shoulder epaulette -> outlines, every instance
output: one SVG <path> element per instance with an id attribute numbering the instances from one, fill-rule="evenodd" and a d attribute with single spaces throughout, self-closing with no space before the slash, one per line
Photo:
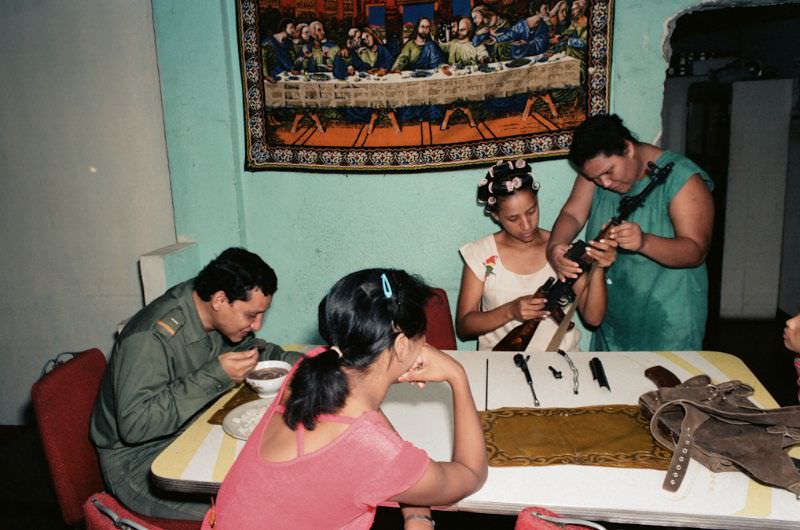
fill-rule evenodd
<path id="1" fill-rule="evenodd" d="M 180 308 L 176 308 L 164 315 L 154 323 L 154 331 L 166 339 L 170 339 L 175 336 L 178 331 L 183 325 L 185 320 L 184 317 L 183 312 Z"/>

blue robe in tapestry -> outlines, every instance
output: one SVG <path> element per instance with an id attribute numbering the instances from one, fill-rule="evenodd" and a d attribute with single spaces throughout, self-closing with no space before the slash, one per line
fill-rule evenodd
<path id="1" fill-rule="evenodd" d="M 511 30 L 500 34 L 496 36 L 496 42 L 506 42 L 525 41 L 525 44 L 513 44 L 511 50 L 511 55 L 512 59 L 516 59 L 528 56 L 538 55 L 546 51 L 549 45 L 549 29 L 546 23 L 540 22 L 532 29 L 528 27 L 527 20 L 523 18 L 512 26 Z"/>
<path id="2" fill-rule="evenodd" d="M 508 60 L 510 52 L 511 45 L 507 35 L 511 34 L 511 28 L 503 17 L 498 17 L 495 24 L 487 27 L 487 31 L 476 32 L 472 39 L 473 46 L 477 47 L 483 44 L 493 62 Z M 501 43 L 498 47 L 497 42 Z"/>
<path id="3" fill-rule="evenodd" d="M 360 51 L 362 52 L 351 51 L 349 57 L 345 59 L 339 55 L 334 59 L 333 68 L 334 76 L 338 79 L 343 80 L 347 78 L 347 66 L 351 65 L 359 72 L 364 72 L 375 69 L 379 69 L 390 70 L 394 62 L 394 58 L 385 46 L 378 45 L 376 55 L 371 58 L 369 52 Z"/>
<path id="4" fill-rule="evenodd" d="M 272 36 L 267 36 L 262 41 L 262 52 L 264 57 L 266 74 L 276 78 L 281 72 L 288 71 L 293 69 L 293 62 L 290 57 L 290 50 L 293 44 L 289 38 L 285 39 L 283 43 L 279 42 Z"/>
<path id="5" fill-rule="evenodd" d="M 353 63 L 358 71 L 367 71 L 373 69 L 381 69 L 390 70 L 394 63 L 395 59 L 387 47 L 379 44 L 377 46 L 377 55 L 374 59 L 374 61 L 370 60 L 369 54 L 369 50 L 361 51 L 363 52 L 353 54 Z"/>
<path id="6" fill-rule="evenodd" d="M 333 74 L 336 79 L 342 80 L 346 80 L 348 76 L 347 70 L 348 66 L 355 66 L 352 56 L 345 58 L 337 54 L 333 62 Z"/>

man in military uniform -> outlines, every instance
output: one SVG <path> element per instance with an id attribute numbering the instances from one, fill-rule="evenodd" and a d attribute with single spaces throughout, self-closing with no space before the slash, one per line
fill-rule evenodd
<path id="1" fill-rule="evenodd" d="M 181 433 L 196 415 L 222 394 L 242 380 L 261 358 L 284 360 L 293 363 L 301 356 L 253 337 L 261 327 L 264 313 L 270 306 L 277 287 L 277 279 L 273 269 L 258 256 L 241 248 L 229 248 L 205 267 L 194 279 L 178 284 L 137 313 L 128 323 L 117 338 L 91 419 L 90 435 L 98 450 L 106 487 L 128 507 L 145 515 L 168 518 L 201 519 L 208 506 L 208 501 L 172 497 L 157 490 L 149 483 L 150 466 L 159 453 Z"/>

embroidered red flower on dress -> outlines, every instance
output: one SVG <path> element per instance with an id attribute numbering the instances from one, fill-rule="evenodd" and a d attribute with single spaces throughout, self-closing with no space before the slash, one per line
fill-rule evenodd
<path id="1" fill-rule="evenodd" d="M 498 256 L 494 255 L 489 257 L 485 260 L 483 264 L 485 268 L 485 275 L 488 276 L 494 273 L 494 269 L 496 265 L 497 257 Z"/>

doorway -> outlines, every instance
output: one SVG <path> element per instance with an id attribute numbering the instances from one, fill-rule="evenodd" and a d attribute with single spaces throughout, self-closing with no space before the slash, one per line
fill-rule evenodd
<path id="1" fill-rule="evenodd" d="M 723 280 L 724 261 L 733 259 L 730 254 L 738 241 L 729 241 L 726 253 L 726 224 L 738 219 L 738 212 L 729 207 L 729 173 L 736 170 L 730 166 L 731 154 L 731 128 L 734 87 L 743 82 L 776 79 L 794 80 L 790 103 L 793 132 L 800 123 L 798 100 L 800 49 L 796 45 L 800 27 L 800 3 L 753 7 L 735 7 L 732 1 L 728 7 L 722 6 L 690 12 L 677 19 L 669 42 L 671 53 L 664 94 L 662 147 L 685 154 L 708 172 L 715 184 L 714 196 L 716 213 L 712 243 L 707 260 L 709 275 L 709 315 L 704 348 L 734 353 L 744 360 L 781 403 L 796 402 L 791 355 L 784 350 L 780 339 L 785 305 L 775 300 L 774 315 L 732 317 L 721 302 L 726 294 L 730 295 L 730 282 Z M 764 235 L 777 240 L 768 258 L 781 265 L 781 248 L 794 247 L 800 238 L 790 219 L 798 206 L 792 202 L 785 202 L 787 222 L 782 230 Z M 794 298 L 800 304 L 800 290 L 791 292 L 799 282 L 783 277 L 800 270 L 796 263 L 792 268 L 784 264 L 772 279 L 781 301 Z M 792 196 L 798 185 L 797 170 L 790 169 L 786 182 L 786 196 Z M 796 133 L 788 150 L 796 153 L 800 150 Z M 758 195 L 746 199 L 757 205 Z"/>

